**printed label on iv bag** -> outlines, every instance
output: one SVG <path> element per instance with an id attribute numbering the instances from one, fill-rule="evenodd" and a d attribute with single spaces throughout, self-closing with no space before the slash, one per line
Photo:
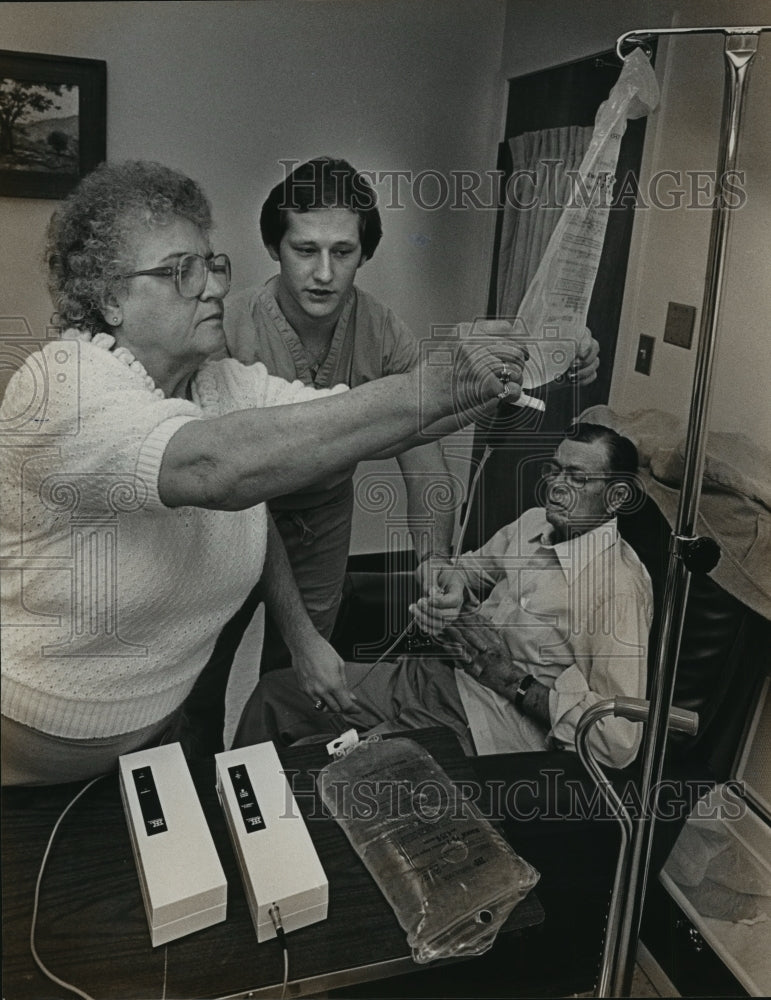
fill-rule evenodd
<path id="1" fill-rule="evenodd" d="M 527 343 L 530 358 L 524 367 L 523 389 L 536 388 L 565 373 L 575 358 L 578 344 L 584 339 L 587 314 L 603 248 L 620 145 L 628 120 L 646 115 L 656 107 L 659 97 L 658 85 L 650 61 L 637 47 L 626 58 L 618 80 L 597 113 L 592 137 L 573 184 L 573 192 L 556 225 L 534 276 L 526 291 L 515 317 L 506 317 L 513 323 L 513 336 Z"/>

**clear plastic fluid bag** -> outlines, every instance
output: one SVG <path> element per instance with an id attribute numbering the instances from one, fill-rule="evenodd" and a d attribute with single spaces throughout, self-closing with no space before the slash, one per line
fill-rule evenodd
<path id="1" fill-rule="evenodd" d="M 318 774 L 317 783 L 324 804 L 338 823 L 395 912 L 416 962 L 426 963 L 437 959 L 481 954 L 491 947 L 502 923 L 539 880 L 539 872 L 518 856 L 471 802 L 467 801 L 430 754 L 412 740 L 400 737 L 386 740 L 374 737 L 357 744 L 344 756 L 331 762 Z"/>
<path id="2" fill-rule="evenodd" d="M 659 90 L 654 72 L 647 57 L 637 47 L 625 60 L 618 80 L 598 110 L 590 143 L 579 167 L 571 198 L 563 210 L 536 271 L 512 320 L 515 338 L 525 342 L 530 356 L 524 368 L 522 387 L 527 390 L 540 386 L 564 374 L 575 358 L 577 346 L 582 337 L 603 248 L 609 213 L 613 200 L 613 184 L 621 143 L 628 120 L 648 115 L 659 103 Z"/>

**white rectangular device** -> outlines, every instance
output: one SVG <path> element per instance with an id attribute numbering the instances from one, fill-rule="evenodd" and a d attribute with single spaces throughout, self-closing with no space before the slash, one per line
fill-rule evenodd
<path id="1" fill-rule="evenodd" d="M 328 882 L 304 821 L 285 776 L 274 746 L 270 741 L 216 754 L 217 790 L 226 818 L 243 882 L 258 942 L 275 937 L 276 931 L 270 912 L 272 907 L 278 906 L 282 925 L 286 933 L 327 918 Z"/>
<path id="2" fill-rule="evenodd" d="M 152 943 L 154 947 L 222 921 L 226 918 L 227 882 L 186 762 L 178 742 L 123 755 L 119 759 L 120 790 L 139 878 Z"/>

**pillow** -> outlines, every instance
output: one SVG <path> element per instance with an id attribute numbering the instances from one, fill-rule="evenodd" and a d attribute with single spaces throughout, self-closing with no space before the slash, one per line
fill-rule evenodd
<path id="1" fill-rule="evenodd" d="M 707 441 L 702 488 L 706 490 L 734 493 L 759 503 L 771 511 L 771 452 L 741 433 L 721 432 L 709 432 Z M 685 437 L 674 447 L 661 447 L 652 454 L 650 460 L 651 473 L 663 482 L 680 485 L 682 481 L 685 461 Z"/>
<path id="2" fill-rule="evenodd" d="M 661 450 L 674 449 L 684 433 L 685 426 L 683 421 L 666 412 L 655 409 L 644 409 L 622 414 L 605 405 L 596 405 L 583 411 L 578 419 L 583 422 L 602 424 L 629 438 L 637 448 L 641 467 L 650 465 L 652 456 Z"/>
<path id="3" fill-rule="evenodd" d="M 578 417 L 582 421 L 603 424 L 630 438 L 637 447 L 641 466 L 649 466 L 655 478 L 666 484 L 679 487 L 683 480 L 687 428 L 684 421 L 665 411 L 654 409 L 644 409 L 622 414 L 604 405 L 589 407 Z M 771 451 L 742 433 L 710 431 L 707 438 L 702 489 L 706 491 L 728 492 L 743 496 L 771 510 Z"/>

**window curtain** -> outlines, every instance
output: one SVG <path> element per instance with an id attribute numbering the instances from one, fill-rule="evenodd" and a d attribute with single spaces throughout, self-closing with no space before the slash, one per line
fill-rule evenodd
<path id="1" fill-rule="evenodd" d="M 512 171 L 507 182 L 496 279 L 496 310 L 499 317 L 513 318 L 516 314 L 571 193 L 571 177 L 568 171 L 578 171 L 593 134 L 593 126 L 565 126 L 524 133 L 508 140 Z M 574 396 L 568 392 L 554 396 L 544 414 L 528 409 L 501 409 L 491 422 L 477 423 L 472 457 L 475 462 L 480 460 L 486 444 L 490 444 L 492 451 L 474 497 L 463 544 L 463 550 L 478 548 L 502 525 L 509 523 L 537 502 L 536 491 L 541 461 L 550 450 L 549 436 L 561 432 L 568 424 L 573 414 Z"/>
<path id="2" fill-rule="evenodd" d="M 499 255 L 497 281 L 497 315 L 503 317 L 512 317 L 516 315 L 528 286 L 534 275 L 564 206 L 569 203 L 571 192 L 571 171 L 577 173 L 593 133 L 592 126 L 568 126 L 524 133 L 508 140 L 512 169 L 507 185 Z"/>

